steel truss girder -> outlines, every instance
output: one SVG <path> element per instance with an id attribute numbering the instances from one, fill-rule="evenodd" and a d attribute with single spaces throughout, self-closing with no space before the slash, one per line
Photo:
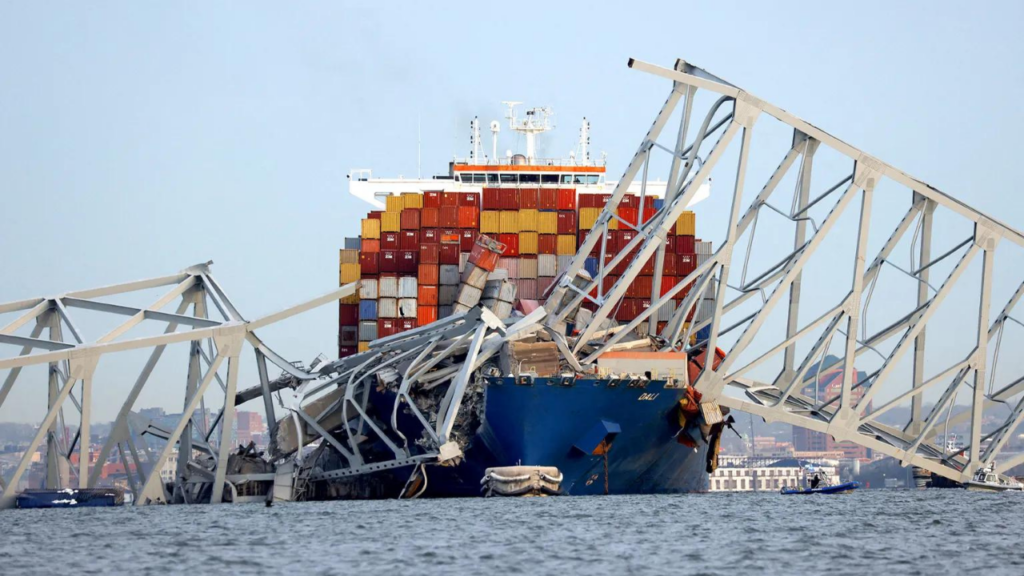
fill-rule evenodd
<path id="1" fill-rule="evenodd" d="M 311 381 L 322 376 L 299 369 L 266 347 L 253 331 L 355 293 L 358 284 L 348 284 L 315 299 L 251 321 L 244 320 L 210 272 L 209 262 L 188 268 L 177 274 L 59 295 L 0 304 L 0 313 L 25 311 L 0 330 L 0 349 L 12 344 L 21 347 L 20 355 L 0 355 L 0 369 L 10 370 L 0 389 L 0 407 L 17 381 L 24 366 L 49 365 L 50 392 L 46 417 L 31 445 L 0 496 L 0 509 L 13 507 L 18 485 L 30 462 L 31 456 L 44 438 L 54 437 L 54 426 L 61 421 L 65 400 L 70 398 L 80 414 L 77 475 L 79 487 L 96 486 L 102 467 L 116 446 L 122 456 L 137 505 L 171 502 L 172 498 L 160 477 L 161 468 L 176 446 L 182 449 L 177 483 L 181 481 L 180 471 L 198 468 L 191 460 L 193 447 L 216 456 L 213 469 L 208 472 L 212 486 L 211 502 L 220 502 L 228 479 L 227 466 L 236 405 L 255 396 L 240 398 L 236 391 L 241 347 L 247 341 L 256 349 L 261 381 L 266 381 L 266 358 L 297 379 Z M 191 342 L 195 375 L 188 385 L 185 409 L 171 432 L 157 435 L 165 443 L 157 458 L 141 459 L 131 427 L 132 409 L 168 344 Z M 94 380 L 95 369 L 107 354 L 148 348 L 152 351 L 112 424 L 111 433 L 100 452 L 99 463 L 90 470 L 89 434 L 95 391 L 101 390 L 105 382 Z M 74 319 L 74 309 L 86 309 L 103 314 L 129 317 L 110 332 L 90 341 Z M 213 380 L 221 382 L 223 407 L 216 421 L 205 430 L 200 421 L 196 427 L 202 439 L 192 437 L 193 415 L 205 402 L 204 395 Z M 114 304 L 96 299 L 121 295 L 164 286 L 173 287 L 149 307 L 139 308 Z M 134 327 L 149 320 L 167 324 L 163 334 L 129 339 L 124 336 Z M 268 410 L 268 422 L 274 422 L 269 387 L 262 385 L 261 395 Z M 222 312 L 222 321 L 206 318 L 207 298 Z M 35 326 L 27 338 L 14 333 L 34 320 Z M 64 480 L 53 476 L 51 467 L 48 481 L 56 487 L 67 487 Z M 228 366 L 226 383 L 217 371 L 226 359 Z M 206 357 L 207 371 L 199 378 L 199 358 Z M 173 314 L 161 310 L 179 298 L 180 302 Z M 48 458 L 69 458 L 71 453 L 57 455 L 51 448 Z M 81 381 L 80 399 L 71 390 Z M 206 443 L 219 430 L 215 447 Z M 202 348 L 202 342 L 208 341 L 211 359 Z M 45 328 L 50 329 L 50 339 L 40 339 Z M 71 342 L 64 340 L 62 327 L 67 329 Z M 186 314 L 189 307 L 194 307 L 194 314 Z M 182 325 L 192 329 L 178 332 Z"/>

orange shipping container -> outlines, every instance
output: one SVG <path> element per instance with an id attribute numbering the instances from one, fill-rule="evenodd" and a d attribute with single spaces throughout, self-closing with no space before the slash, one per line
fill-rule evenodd
<path id="1" fill-rule="evenodd" d="M 460 206 L 458 209 L 458 227 L 461 229 L 479 229 L 479 209 L 472 206 Z"/>
<path id="2" fill-rule="evenodd" d="M 425 306 L 436 306 L 438 303 L 438 286 L 432 285 L 418 285 L 418 303 L 421 308 Z"/>
<path id="3" fill-rule="evenodd" d="M 421 305 L 417 307 L 417 322 L 418 326 L 424 326 L 438 320 L 438 306 L 425 306 Z"/>
<path id="4" fill-rule="evenodd" d="M 439 284 L 439 264 L 419 264 L 417 277 L 418 285 L 423 286 L 429 285 L 434 286 Z"/>

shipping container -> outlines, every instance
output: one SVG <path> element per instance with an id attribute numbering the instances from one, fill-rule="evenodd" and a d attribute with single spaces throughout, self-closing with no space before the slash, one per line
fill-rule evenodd
<path id="1" fill-rule="evenodd" d="M 339 304 L 339 326 L 357 326 L 359 319 L 359 304 Z"/>
<path id="2" fill-rule="evenodd" d="M 359 342 L 369 342 L 378 339 L 378 320 L 372 319 L 359 321 Z"/>
<path id="3" fill-rule="evenodd" d="M 476 288 L 483 289 L 487 281 L 490 272 L 482 268 L 472 265 L 468 265 L 466 269 L 462 272 L 461 279 L 461 283 Z"/>
<path id="4" fill-rule="evenodd" d="M 538 253 L 552 255 L 556 254 L 557 250 L 557 236 L 554 234 L 540 234 L 538 237 Z"/>
<path id="5" fill-rule="evenodd" d="M 441 191 L 428 191 L 423 193 L 423 208 L 440 208 L 441 204 Z"/>
<path id="6" fill-rule="evenodd" d="M 417 322 L 419 326 L 424 326 L 438 320 L 438 309 L 436 305 L 421 305 L 417 307 Z"/>
<path id="7" fill-rule="evenodd" d="M 453 265 L 443 264 L 440 267 L 440 285 L 457 285 L 459 282 L 460 276 L 457 263 Z"/>
<path id="8" fill-rule="evenodd" d="M 498 260 L 497 269 L 507 270 L 508 278 L 515 279 L 519 277 L 519 261 L 518 257 L 503 257 Z"/>
<path id="9" fill-rule="evenodd" d="M 677 220 L 675 228 L 676 234 L 680 236 L 695 236 L 695 213 L 691 211 L 684 211 Z"/>
<path id="10" fill-rule="evenodd" d="M 535 188 L 522 188 L 519 192 L 519 198 L 518 209 L 538 209 L 538 197 L 539 189 Z"/>
<path id="11" fill-rule="evenodd" d="M 453 305 L 438 305 L 438 315 L 439 319 L 441 318 L 445 318 L 452 315 L 453 311 Z"/>
<path id="12" fill-rule="evenodd" d="M 634 207 L 620 205 L 617 211 L 617 214 L 621 220 L 633 226 L 636 226 L 638 222 L 638 209 Z"/>
<path id="13" fill-rule="evenodd" d="M 479 232 L 474 229 L 464 229 L 459 232 L 460 240 L 460 252 L 467 253 L 471 252 L 476 242 L 476 240 L 479 236 Z"/>
<path id="14" fill-rule="evenodd" d="M 519 254 L 519 236 L 517 232 L 513 234 L 499 234 L 498 241 L 506 246 L 504 256 L 511 257 L 517 257 Z"/>
<path id="15" fill-rule="evenodd" d="M 393 275 L 384 275 L 379 278 L 378 283 L 378 298 L 398 298 L 399 289 L 398 288 L 398 277 Z"/>
<path id="16" fill-rule="evenodd" d="M 460 206 L 458 209 L 457 224 L 460 229 L 478 229 L 480 224 L 479 221 L 479 209 L 472 206 Z"/>
<path id="17" fill-rule="evenodd" d="M 562 211 L 571 211 L 575 212 L 577 208 L 577 202 L 576 189 L 572 188 L 562 188 L 558 190 L 558 199 L 557 210 Z"/>
<path id="18" fill-rule="evenodd" d="M 385 212 L 381 217 L 381 232 L 399 232 L 401 229 L 401 212 Z"/>
<path id="19" fill-rule="evenodd" d="M 538 208 L 542 210 L 558 210 L 558 189 L 552 188 L 542 188 L 540 191 L 538 201 Z"/>
<path id="20" fill-rule="evenodd" d="M 417 317 L 417 299 L 413 297 L 411 298 L 400 298 L 398 301 L 398 317 L 405 319 Z"/>
<path id="21" fill-rule="evenodd" d="M 494 271 L 498 258 L 506 251 L 506 246 L 486 236 L 478 236 L 475 241 L 471 251 L 469 261 L 475 265 L 488 271 Z"/>
<path id="22" fill-rule="evenodd" d="M 560 213 L 551 211 L 540 211 L 538 214 L 538 222 L 537 231 L 541 234 L 558 234 L 559 214 Z M 575 226 L 572 232 L 575 233 Z"/>
<path id="23" fill-rule="evenodd" d="M 387 318 L 389 319 L 379 319 L 377 325 L 378 338 L 384 338 L 398 334 L 399 326 L 397 319 Z"/>
<path id="24" fill-rule="evenodd" d="M 359 308 L 359 316 L 360 320 L 376 320 L 378 317 L 378 300 L 361 300 L 358 306 Z"/>
<path id="25" fill-rule="evenodd" d="M 457 207 L 459 204 L 459 192 L 443 192 L 441 196 L 441 207 Z"/>
<path id="26" fill-rule="evenodd" d="M 539 212 L 535 209 L 521 209 L 518 214 L 518 232 L 537 232 L 539 224 Z"/>
<path id="27" fill-rule="evenodd" d="M 558 234 L 572 235 L 576 235 L 577 231 L 577 215 L 575 212 L 567 211 L 560 211 L 556 213 L 557 217 L 557 226 L 556 230 Z"/>
<path id="28" fill-rule="evenodd" d="M 634 209 L 639 208 L 639 196 L 634 194 L 626 193 L 621 199 L 619 204 L 619 208 L 632 208 Z"/>
<path id="29" fill-rule="evenodd" d="M 482 211 L 480 219 L 480 232 L 486 234 L 495 234 L 500 233 L 500 211 Z"/>
<path id="30" fill-rule="evenodd" d="M 450 306 L 454 304 L 458 289 L 458 285 L 443 285 L 439 287 L 438 298 L 438 306 Z"/>
<path id="31" fill-rule="evenodd" d="M 401 241 L 400 236 L 400 232 L 381 232 L 380 248 L 384 250 L 396 250 L 400 249 Z"/>
<path id="32" fill-rule="evenodd" d="M 554 277 L 539 277 L 537 281 L 537 298 L 542 301 L 546 300 L 549 291 L 554 282 Z"/>
<path id="33" fill-rule="evenodd" d="M 516 281 L 517 286 L 518 298 L 521 300 L 535 300 L 538 298 L 537 285 L 537 279 L 520 279 Z"/>
<path id="34" fill-rule="evenodd" d="M 339 330 L 339 343 L 343 346 L 357 346 L 359 339 L 358 326 L 342 326 Z"/>
<path id="35" fill-rule="evenodd" d="M 677 255 L 671 252 L 665 251 L 664 256 L 662 270 L 663 275 L 674 276 L 677 274 Z"/>
<path id="36" fill-rule="evenodd" d="M 438 262 L 441 264 L 452 264 L 457 265 L 459 262 L 459 251 L 460 246 L 457 244 L 441 244 L 439 247 L 439 258 Z"/>
<path id="37" fill-rule="evenodd" d="M 575 255 L 576 251 L 576 237 L 573 235 L 557 235 L 557 242 L 556 251 L 557 255 L 567 256 Z"/>
<path id="38" fill-rule="evenodd" d="M 374 219 L 368 218 L 361 221 L 361 237 L 364 239 L 379 239 L 381 232 L 381 221 Z"/>
<path id="39" fill-rule="evenodd" d="M 421 264 L 418 267 L 417 276 L 418 284 L 422 286 L 427 285 L 439 285 L 439 265 L 435 264 Z"/>
<path id="40" fill-rule="evenodd" d="M 343 264 L 359 264 L 359 250 L 343 249 L 339 251 L 339 266 Z"/>
<path id="41" fill-rule="evenodd" d="M 687 276 L 696 270 L 696 254 L 677 254 L 676 260 L 677 274 L 678 276 L 683 277 Z"/>
<path id="42" fill-rule="evenodd" d="M 500 189 L 496 188 L 483 188 L 482 195 L 482 209 L 485 211 L 496 211 L 501 209 Z"/>
<path id="43" fill-rule="evenodd" d="M 400 215 L 400 226 L 402 230 L 420 230 L 420 210 L 416 209 L 403 209 Z"/>
<path id="44" fill-rule="evenodd" d="M 530 256 L 524 255 L 519 258 L 519 278 L 536 280 L 538 276 L 538 261 L 536 256 Z"/>
<path id="45" fill-rule="evenodd" d="M 501 211 L 499 217 L 499 232 L 503 234 L 519 234 L 519 211 Z"/>
<path id="46" fill-rule="evenodd" d="M 398 272 L 398 251 L 388 250 L 384 250 L 380 252 L 379 267 L 379 273 L 389 273 L 393 274 Z"/>
<path id="47" fill-rule="evenodd" d="M 345 358 L 354 355 L 358 353 L 358 346 L 339 346 L 338 358 Z"/>
<path id="48" fill-rule="evenodd" d="M 351 238 L 347 236 L 344 240 L 344 249 L 351 250 L 359 250 L 361 247 L 361 238 L 359 237 Z"/>
<path id="49" fill-rule="evenodd" d="M 419 250 L 399 250 L 398 265 L 398 272 L 402 274 L 411 275 L 417 274 L 418 260 Z"/>
<path id="50" fill-rule="evenodd" d="M 482 293 L 481 289 L 467 285 L 462 285 L 459 290 L 456 297 L 456 303 L 471 308 L 478 304 Z"/>
<path id="51" fill-rule="evenodd" d="M 584 261 L 584 268 L 592 278 L 596 278 L 598 274 L 599 264 L 599 259 L 596 257 L 587 257 Z"/>
<path id="52" fill-rule="evenodd" d="M 676 236 L 675 243 L 675 252 L 678 254 L 690 254 L 696 252 L 696 244 L 694 236 L 690 235 L 683 235 L 679 236 Z"/>
<path id="53" fill-rule="evenodd" d="M 539 247 L 538 242 L 538 234 L 535 232 L 521 232 L 519 235 L 519 253 L 522 255 L 537 255 Z"/>
<path id="54" fill-rule="evenodd" d="M 365 352 L 369 350 L 369 342 L 359 341 L 357 349 L 359 354 L 360 353 Z"/>
<path id="55" fill-rule="evenodd" d="M 565 272 L 569 268 L 575 256 L 571 255 L 557 255 L 558 266 L 557 270 L 558 274 Z"/>
<path id="56" fill-rule="evenodd" d="M 403 202 L 403 209 L 419 209 L 423 208 L 423 195 L 416 193 L 411 193 L 407 192 L 401 194 Z"/>
<path id="57" fill-rule="evenodd" d="M 475 192 L 461 192 L 459 198 L 459 206 L 472 207 L 478 209 L 480 208 L 480 195 Z"/>
<path id="58" fill-rule="evenodd" d="M 372 276 L 379 273 L 379 257 L 380 253 L 376 252 L 360 252 L 360 263 L 358 267 L 359 273 L 357 277 L 353 279 L 354 269 L 350 270 L 347 274 L 343 271 L 342 276 L 342 285 L 354 281 L 362 276 Z M 343 265 L 343 269 L 349 265 Z"/>
<path id="59" fill-rule="evenodd" d="M 384 211 L 373 211 L 369 212 L 367 217 L 370 219 L 381 220 L 382 214 L 383 216 Z"/>
<path id="60" fill-rule="evenodd" d="M 439 257 L 440 253 L 441 245 L 437 244 L 421 244 L 419 248 L 420 256 L 420 264 L 436 264 L 440 263 Z"/>
<path id="61" fill-rule="evenodd" d="M 382 297 L 377 302 L 377 312 L 378 318 L 399 318 L 398 305 L 398 298 L 386 298 Z"/>
<path id="62" fill-rule="evenodd" d="M 415 230 L 403 230 L 400 234 L 400 249 L 405 250 L 419 250 L 420 242 L 420 232 Z"/>
<path id="63" fill-rule="evenodd" d="M 403 276 L 398 279 L 398 298 L 417 298 L 418 292 L 418 282 L 416 277 Z"/>
<path id="64" fill-rule="evenodd" d="M 499 188 L 499 206 L 502 211 L 515 211 L 519 209 L 519 190 L 515 188 Z"/>
<path id="65" fill-rule="evenodd" d="M 652 278 L 648 276 L 637 276 L 627 288 L 626 293 L 626 298 L 650 298 L 652 294 L 653 290 Z"/>
<path id="66" fill-rule="evenodd" d="M 417 298 L 420 304 L 424 306 L 436 306 L 438 303 L 438 287 L 433 285 L 429 286 L 418 284 L 417 291 Z"/>
<path id="67" fill-rule="evenodd" d="M 469 253 L 465 252 L 460 252 L 459 257 L 459 270 L 460 274 L 465 271 L 469 256 Z"/>
<path id="68" fill-rule="evenodd" d="M 361 268 L 362 270 L 362 264 L 340 264 L 339 279 L 339 287 L 350 283 L 359 281 L 362 275 Z"/>
<path id="69" fill-rule="evenodd" d="M 440 228 L 440 208 L 423 208 L 420 212 L 420 223 L 422 228 Z"/>
<path id="70" fill-rule="evenodd" d="M 487 283 L 484 290 L 482 298 L 488 299 L 499 300 L 507 302 L 514 302 L 516 297 L 516 289 L 515 284 L 507 280 L 492 280 Z"/>
<path id="71" fill-rule="evenodd" d="M 422 244 L 440 244 L 440 238 L 441 234 L 439 229 L 435 228 L 425 229 L 421 230 L 420 239 Z"/>
<path id="72" fill-rule="evenodd" d="M 359 298 L 374 300 L 379 297 L 378 286 L 378 280 L 374 278 L 364 278 L 360 280 Z"/>
<path id="73" fill-rule="evenodd" d="M 400 213 L 404 207 L 404 204 L 401 196 L 393 195 L 388 195 L 385 200 L 385 208 L 386 212 L 393 213 Z"/>
<path id="74" fill-rule="evenodd" d="M 459 224 L 459 206 L 442 206 L 440 209 L 439 219 L 441 228 L 446 228 L 457 229 Z"/>
<path id="75" fill-rule="evenodd" d="M 586 208 L 580 208 L 579 212 L 578 227 L 581 230 L 591 230 L 594 226 L 603 209 L 588 207 Z"/>

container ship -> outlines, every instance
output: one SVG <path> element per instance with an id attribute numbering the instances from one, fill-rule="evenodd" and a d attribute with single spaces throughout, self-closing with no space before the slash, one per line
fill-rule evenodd
<path id="1" fill-rule="evenodd" d="M 482 156 L 479 120 L 471 121 L 469 158 L 451 160 L 447 173 L 427 179 L 374 178 L 370 169 L 353 170 L 349 177 L 349 194 L 370 204 L 357 238 L 346 238 L 340 252 L 340 285 L 359 282 L 360 291 L 339 304 L 338 354 L 340 359 L 368 351 L 371 343 L 481 306 L 505 320 L 542 306 L 555 279 L 567 269 L 601 213 L 616 183 L 605 181 L 605 159 L 590 159 L 590 124 L 583 119 L 577 148 L 565 159 L 536 158 L 536 138 L 551 129 L 549 108 L 534 108 L 518 119 L 514 102 L 508 102 L 509 129 L 525 137 L 526 153 L 498 155 L 499 121 L 491 122 L 492 155 Z M 684 384 L 695 363 L 683 353 L 665 368 L 653 368 L 635 379 L 614 370 L 616 359 L 643 359 L 643 350 L 602 355 L 603 375 L 570 374 L 540 345 L 523 344 L 483 377 L 460 423 L 463 456 L 457 466 L 433 467 L 423 490 L 427 496 L 477 496 L 488 468 L 521 465 L 554 466 L 562 473 L 561 492 L 569 495 L 690 492 L 707 490 L 708 441 L 699 441 L 700 432 L 686 429 L 681 407 L 694 392 Z M 696 215 L 688 210 L 679 218 L 668 237 L 661 282 L 662 295 L 711 255 L 711 244 L 696 238 Z M 606 239 L 606 260 L 634 238 L 636 225 L 651 217 L 661 205 L 666 185 L 649 181 L 644 190 L 629 190 L 616 212 L 621 225 L 611 226 Z M 653 257 L 629 288 L 613 319 L 621 323 L 631 320 L 651 305 L 654 269 Z M 494 261 L 482 272 L 488 281 L 464 299 L 467 267 L 481 266 L 478 255 L 487 253 Z M 391 414 L 397 397 L 381 385 L 371 391 L 371 403 L 380 414 Z M 359 490 L 337 486 L 322 487 L 318 498 L 368 493 L 365 485 Z M 375 478 L 379 486 L 401 485 L 408 471 Z M 707 314 L 712 305 L 710 293 L 698 301 L 691 321 Z M 600 255 L 598 248 L 586 259 L 586 272 L 596 277 Z M 399 430 L 416 428 L 407 411 L 393 423 Z M 700 188 L 690 206 L 709 195 L 710 182 Z M 660 310 L 659 327 L 672 316 L 670 306 Z M 323 454 L 320 467 L 331 468 L 330 454 Z M 647 323 L 636 328 L 638 338 L 647 336 Z M 676 305 L 688 295 L 685 291 L 678 293 Z M 615 282 L 606 276 L 606 290 Z"/>

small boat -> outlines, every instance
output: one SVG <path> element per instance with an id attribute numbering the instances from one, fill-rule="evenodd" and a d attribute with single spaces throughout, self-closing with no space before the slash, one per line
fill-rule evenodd
<path id="1" fill-rule="evenodd" d="M 783 488 L 780 493 L 784 495 L 826 494 L 839 494 L 851 492 L 860 487 L 860 482 L 852 481 L 834 485 L 822 486 L 815 488 Z"/>
<path id="2" fill-rule="evenodd" d="M 1011 479 L 1004 479 L 994 472 L 993 465 L 979 469 L 974 478 L 963 485 L 968 491 L 988 492 L 1024 491 L 1024 487 L 1021 483 Z"/>
<path id="3" fill-rule="evenodd" d="M 33 489 L 25 490 L 17 496 L 16 505 L 20 509 L 43 508 L 68 508 L 121 506 L 124 501 L 124 491 L 118 488 L 100 488 L 78 489 L 66 488 L 68 489 Z"/>

